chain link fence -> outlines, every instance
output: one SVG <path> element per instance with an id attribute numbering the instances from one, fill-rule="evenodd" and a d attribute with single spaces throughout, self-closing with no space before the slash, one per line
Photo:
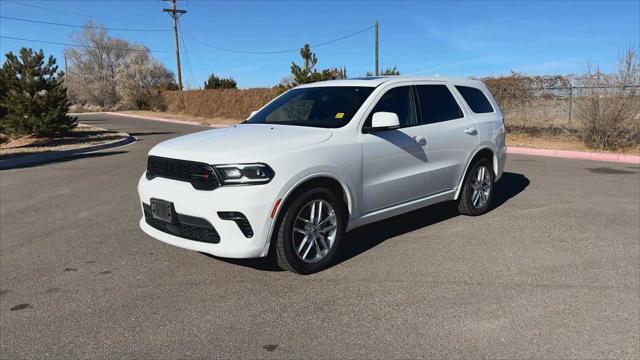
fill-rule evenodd
<path id="1" fill-rule="evenodd" d="M 621 92 L 619 88 L 607 85 L 590 86 L 590 81 L 584 77 L 572 76 L 544 76 L 534 77 L 514 75 L 509 77 L 491 78 L 483 79 L 492 92 L 505 116 L 505 122 L 509 128 L 523 131 L 544 129 L 548 130 L 576 132 L 583 127 L 579 114 L 578 108 L 582 99 L 595 94 L 602 97 L 610 96 L 614 92 Z M 638 94 L 639 85 L 627 85 L 622 91 L 628 93 Z M 640 96 L 634 95 L 631 100 L 640 103 Z M 640 121 L 636 114 L 635 122 Z"/>

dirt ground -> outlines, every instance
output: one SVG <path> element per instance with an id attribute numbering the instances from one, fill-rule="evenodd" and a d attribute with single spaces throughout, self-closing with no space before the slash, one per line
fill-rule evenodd
<path id="1" fill-rule="evenodd" d="M 4 136 L 5 141 L 0 145 L 0 159 L 4 159 L 47 152 L 52 152 L 76 149 L 88 146 L 101 144 L 124 138 L 128 135 L 126 134 L 95 127 L 87 126 L 79 124 L 78 127 L 62 137 L 51 138 L 32 136 L 27 136 L 19 139 L 9 140 Z"/>

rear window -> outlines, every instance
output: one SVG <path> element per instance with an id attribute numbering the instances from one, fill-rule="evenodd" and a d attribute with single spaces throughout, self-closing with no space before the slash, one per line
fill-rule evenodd
<path id="1" fill-rule="evenodd" d="M 421 111 L 422 121 L 423 124 L 428 124 L 451 120 L 463 117 L 463 114 L 455 99 L 449 90 L 446 85 L 418 85 L 416 87 Z"/>
<path id="2" fill-rule="evenodd" d="M 460 93 L 473 112 L 478 113 L 490 113 L 494 111 L 494 110 L 490 102 L 481 90 L 473 87 L 461 86 L 456 86 L 456 88 Z"/>

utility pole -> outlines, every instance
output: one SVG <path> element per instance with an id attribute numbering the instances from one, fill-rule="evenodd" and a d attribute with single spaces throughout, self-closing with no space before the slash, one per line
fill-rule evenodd
<path id="1" fill-rule="evenodd" d="M 376 20 L 375 25 L 375 76 L 379 76 L 379 36 L 378 38 L 379 31 L 379 27 L 378 20 Z"/>
<path id="2" fill-rule="evenodd" d="M 163 9 L 163 12 L 169 13 L 169 14 L 173 19 L 173 24 L 175 43 L 176 55 L 177 67 L 178 87 L 181 99 L 183 99 L 183 90 L 181 72 L 179 45 L 178 35 L 177 24 L 178 19 L 181 15 L 186 13 L 187 10 L 177 9 L 176 5 L 177 0 L 163 0 L 171 3 L 171 9 Z M 183 102 L 184 105 L 184 99 Z"/>
<path id="3" fill-rule="evenodd" d="M 67 56 L 66 52 L 62 53 L 64 54 L 64 65 L 65 69 L 64 74 L 65 72 L 65 77 L 66 77 L 68 73 L 67 66 Z"/>

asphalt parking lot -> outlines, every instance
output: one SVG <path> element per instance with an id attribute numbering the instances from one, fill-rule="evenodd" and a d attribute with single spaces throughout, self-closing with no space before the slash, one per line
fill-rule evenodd
<path id="1" fill-rule="evenodd" d="M 80 156 L 72 160 L 0 172 L 0 353 L 2 358 L 258 358 L 391 358 L 433 357 L 438 358 L 638 358 L 640 354 L 640 170 L 639 165 L 512 155 L 496 191 L 497 208 L 482 217 L 457 216 L 451 204 L 438 205 L 355 230 L 348 237 L 337 266 L 308 277 L 280 271 L 264 261 L 234 261 L 218 259 L 167 245 L 144 235 L 138 228 L 140 213 L 135 184 L 146 166 L 146 151 L 161 140 L 202 129 L 198 127 L 99 115 L 81 116 L 83 123 L 128 132 L 140 139 L 135 144 Z"/>

